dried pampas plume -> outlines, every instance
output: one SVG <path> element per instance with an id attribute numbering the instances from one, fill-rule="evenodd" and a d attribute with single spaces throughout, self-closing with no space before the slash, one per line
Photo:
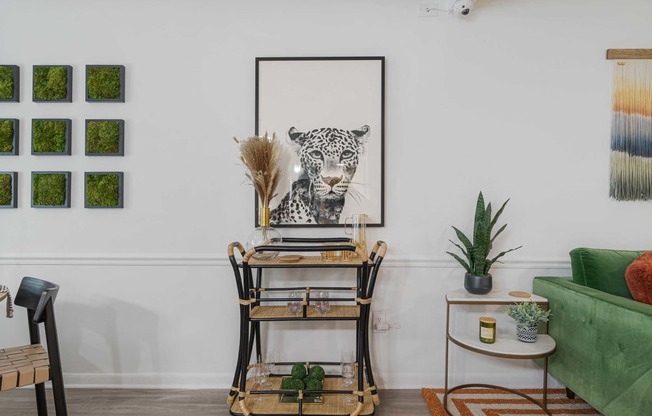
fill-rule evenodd
<path id="1" fill-rule="evenodd" d="M 270 139 L 266 132 L 264 136 L 253 136 L 243 141 L 233 138 L 240 150 L 240 158 L 248 171 L 245 175 L 257 192 L 261 201 L 262 207 L 269 208 L 269 204 L 272 198 L 276 197 L 276 189 L 280 180 L 281 172 L 279 164 L 281 153 L 281 144 L 274 133 Z"/>

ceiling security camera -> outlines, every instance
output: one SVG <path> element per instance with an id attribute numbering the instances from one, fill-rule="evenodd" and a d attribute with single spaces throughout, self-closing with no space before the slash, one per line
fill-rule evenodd
<path id="1" fill-rule="evenodd" d="M 474 8 L 475 4 L 475 0 L 453 0 L 451 4 L 450 9 L 452 13 L 458 15 L 465 16 L 469 15 Z"/>

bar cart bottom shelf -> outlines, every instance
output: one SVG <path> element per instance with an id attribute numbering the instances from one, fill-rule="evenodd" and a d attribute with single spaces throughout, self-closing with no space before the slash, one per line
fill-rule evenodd
<path id="1" fill-rule="evenodd" d="M 303 402 L 303 415 L 322 416 L 341 416 L 350 415 L 355 409 L 357 405 L 357 396 L 341 394 L 322 394 L 322 403 L 316 404 Z M 298 403 L 281 403 L 279 394 L 248 394 L 245 399 L 245 404 L 252 416 L 299 415 L 299 407 Z M 350 387 L 342 387 L 342 379 L 338 377 L 327 377 L 324 381 L 324 390 L 354 390 Z M 364 395 L 364 405 L 360 416 L 371 416 L 375 414 L 375 408 L 371 392 L 366 391 Z M 243 416 L 237 396 L 230 409 L 230 414 L 236 416 Z M 269 390 L 279 390 L 282 378 L 288 376 L 270 377 L 272 384 Z M 350 404 L 344 403 L 346 396 L 355 397 L 355 401 Z M 248 392 L 254 386 L 252 379 L 247 379 L 247 388 Z"/>

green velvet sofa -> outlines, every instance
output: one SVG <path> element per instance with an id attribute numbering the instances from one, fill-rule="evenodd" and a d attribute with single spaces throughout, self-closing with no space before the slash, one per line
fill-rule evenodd
<path id="1" fill-rule="evenodd" d="M 633 300 L 625 282 L 624 274 L 627 266 L 644 251 L 632 251 L 579 248 L 570 251 L 573 277 L 535 277 L 533 292 L 548 299 L 552 313 L 549 329 L 550 334 L 557 342 L 557 352 L 549 359 L 549 373 L 561 383 L 606 416 L 635 416 L 652 415 L 652 306 Z"/>

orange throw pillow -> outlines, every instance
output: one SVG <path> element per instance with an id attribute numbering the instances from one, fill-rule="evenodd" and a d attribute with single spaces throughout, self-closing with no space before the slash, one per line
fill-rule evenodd
<path id="1" fill-rule="evenodd" d="M 628 266 L 625 273 L 625 280 L 634 300 L 652 305 L 652 252 L 648 252 L 641 255 Z"/>

